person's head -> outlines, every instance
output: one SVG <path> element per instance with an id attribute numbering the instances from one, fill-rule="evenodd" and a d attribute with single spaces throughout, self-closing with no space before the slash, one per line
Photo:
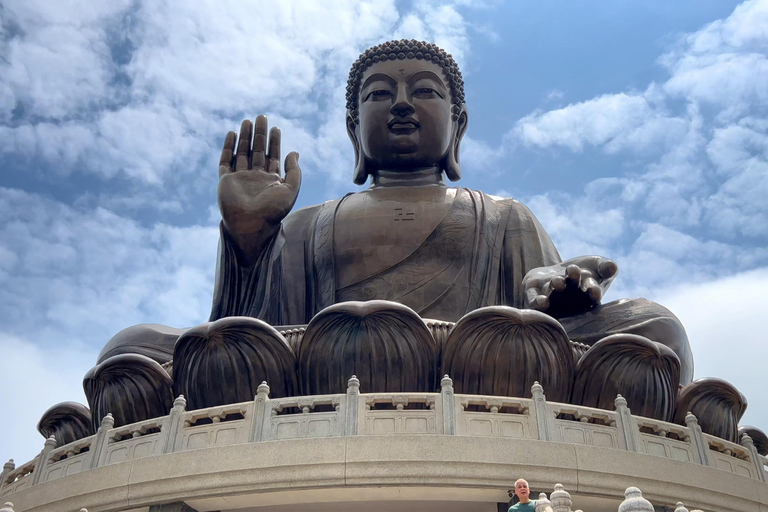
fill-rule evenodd
<path id="1" fill-rule="evenodd" d="M 515 483 L 514 493 L 518 498 L 521 503 L 526 503 L 530 501 L 530 491 L 528 483 L 525 479 L 519 478 Z"/>
<path id="2" fill-rule="evenodd" d="M 355 148 L 355 183 L 364 184 L 368 175 L 379 170 L 399 171 L 403 172 L 437 166 L 453 181 L 460 179 L 459 146 L 467 127 L 468 118 L 464 100 L 463 81 L 459 69 L 451 56 L 433 44 L 410 40 L 403 40 L 384 43 L 366 50 L 352 66 L 347 87 L 347 130 Z"/>

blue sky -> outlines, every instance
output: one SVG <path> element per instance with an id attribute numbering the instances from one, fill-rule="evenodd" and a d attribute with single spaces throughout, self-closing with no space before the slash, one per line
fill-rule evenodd
<path id="1" fill-rule="evenodd" d="M 751 403 L 743 422 L 768 430 L 768 399 L 760 392 L 768 342 L 763 320 L 768 287 L 768 1 L 566 2 L 356 2 L 231 2 L 114 0 L 7 1 L 0 5 L 0 350 L 4 364 L 0 402 L 8 417 L 0 427 L 0 457 L 26 462 L 43 446 L 34 426 L 45 408 L 63 400 L 85 401 L 80 382 L 106 340 L 123 328 L 139 323 L 161 323 L 181 328 L 206 321 L 210 308 L 219 216 L 215 201 L 218 156 L 224 133 L 263 112 L 283 131 L 283 152 L 300 151 L 304 178 L 297 209 L 361 189 L 351 183 L 352 150 L 344 128 L 344 89 L 349 67 L 363 49 L 389 39 L 405 37 L 434 41 L 452 53 L 462 68 L 471 123 L 462 148 L 463 186 L 518 198 L 534 210 L 565 258 L 592 253 L 615 258 L 621 271 L 607 298 L 644 296 L 668 306 L 684 321 L 693 345 L 697 377 L 723 377 L 737 385 Z"/>

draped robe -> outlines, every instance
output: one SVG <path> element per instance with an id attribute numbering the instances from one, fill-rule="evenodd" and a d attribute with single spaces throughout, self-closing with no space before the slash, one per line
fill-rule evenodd
<path id="1" fill-rule="evenodd" d="M 400 302 L 412 308 L 423 317 L 452 321 L 477 308 L 490 305 L 523 306 L 522 278 L 530 269 L 559 263 L 560 257 L 550 238 L 527 207 L 512 199 L 503 199 L 467 189 L 456 189 L 453 201 L 437 227 L 423 240 L 416 250 L 397 263 L 349 286 L 338 289 L 334 259 L 334 235 L 337 214 L 346 198 L 303 209 L 290 214 L 253 266 L 246 268 L 239 266 L 232 241 L 222 226 L 217 274 L 211 320 L 227 316 L 243 315 L 259 318 L 273 325 L 306 324 L 316 312 L 332 304 L 343 301 L 382 299 Z"/>

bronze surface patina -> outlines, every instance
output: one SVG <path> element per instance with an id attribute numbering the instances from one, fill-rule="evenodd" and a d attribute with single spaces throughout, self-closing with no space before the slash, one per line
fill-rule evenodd
<path id="1" fill-rule="evenodd" d="M 368 49 L 352 66 L 347 89 L 346 127 L 355 152 L 354 183 L 371 182 L 367 190 L 293 212 L 302 180 L 298 153 L 289 153 L 281 165 L 281 132 L 262 116 L 242 122 L 240 133 L 227 133 L 220 159 L 218 197 L 221 214 L 219 259 L 210 321 L 181 335 L 171 351 L 175 330 L 139 325 L 116 336 L 104 351 L 98 368 L 118 368 L 120 372 L 91 371 L 85 392 L 94 411 L 120 410 L 122 422 L 138 421 L 168 405 L 170 384 L 155 375 L 174 353 L 173 391 L 188 393 L 189 404 L 205 407 L 253 397 L 260 382 L 267 379 L 279 395 L 340 393 L 353 373 L 360 379 L 361 391 L 436 391 L 445 372 L 455 377 L 456 393 L 529 395 L 534 381 L 546 383 L 557 400 L 608 408 L 619 392 L 645 416 L 684 423 L 687 410 L 678 409 L 680 396 L 700 413 L 703 429 L 733 439 L 747 401 L 733 388 L 693 382 L 693 358 L 683 325 L 666 308 L 645 299 L 625 299 L 603 304 L 603 296 L 619 271 L 615 261 L 592 254 L 563 260 L 545 230 L 528 208 L 516 200 L 445 185 L 461 178 L 460 147 L 469 119 L 460 70 L 451 56 L 430 43 L 402 39 Z M 156 396 L 164 403 L 129 411 L 125 404 L 107 404 L 108 400 L 129 401 L 111 389 L 129 390 L 117 382 L 127 363 L 147 366 L 142 373 L 153 376 L 132 386 L 161 386 L 163 390 L 135 390 L 144 401 Z"/>

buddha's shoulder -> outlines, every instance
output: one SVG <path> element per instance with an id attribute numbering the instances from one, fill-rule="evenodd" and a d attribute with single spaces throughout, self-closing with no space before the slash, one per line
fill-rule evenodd
<path id="1" fill-rule="evenodd" d="M 528 215 L 532 213 L 526 205 L 514 198 L 494 194 L 490 194 L 480 191 L 466 189 L 462 189 L 479 197 L 482 197 L 485 202 L 490 203 L 502 209 L 508 209 L 522 215 Z"/>
<path id="2" fill-rule="evenodd" d="M 311 230 L 318 215 L 325 204 L 320 204 L 302 208 L 298 210 L 293 211 L 284 219 L 282 224 L 283 232 L 288 238 L 298 237 L 299 238 L 305 238 L 306 233 Z"/>

